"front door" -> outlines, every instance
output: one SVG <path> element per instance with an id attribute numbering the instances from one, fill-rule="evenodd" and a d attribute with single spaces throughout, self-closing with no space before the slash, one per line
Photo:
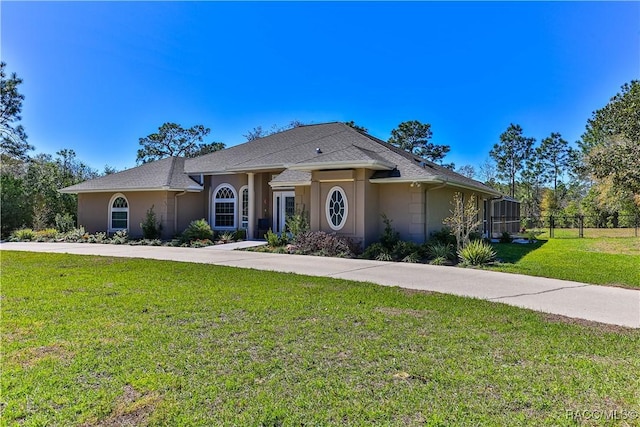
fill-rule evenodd
<path id="1" fill-rule="evenodd" d="M 286 231 L 286 220 L 295 214 L 295 191 L 277 191 L 273 193 L 273 222 L 272 231 L 275 233 L 280 233 Z"/>

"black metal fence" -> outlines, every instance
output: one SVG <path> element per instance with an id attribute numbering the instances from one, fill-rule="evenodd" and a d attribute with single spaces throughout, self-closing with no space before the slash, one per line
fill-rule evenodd
<path id="1" fill-rule="evenodd" d="M 492 237 L 498 237 L 505 232 L 512 234 L 524 234 L 530 230 L 544 231 L 551 238 L 611 237 L 640 237 L 640 216 L 624 215 L 596 216 L 574 215 L 556 215 L 538 218 L 510 217 L 503 216 L 491 217 L 488 229 Z"/>

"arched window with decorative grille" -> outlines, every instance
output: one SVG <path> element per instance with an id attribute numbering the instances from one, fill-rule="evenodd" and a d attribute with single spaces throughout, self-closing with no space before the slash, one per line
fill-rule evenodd
<path id="1" fill-rule="evenodd" d="M 117 193 L 111 199 L 109 205 L 109 218 L 108 231 L 111 232 L 129 229 L 129 202 L 123 194 Z"/>
<path id="2" fill-rule="evenodd" d="M 233 229 L 237 228 L 236 222 L 237 214 L 237 196 L 234 188 L 230 185 L 225 183 L 218 186 L 213 193 L 213 228 L 218 229 Z"/>

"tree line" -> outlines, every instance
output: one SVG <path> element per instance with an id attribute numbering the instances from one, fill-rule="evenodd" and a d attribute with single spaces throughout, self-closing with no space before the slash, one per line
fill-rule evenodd
<path id="1" fill-rule="evenodd" d="M 433 133 L 430 124 L 414 120 L 402 122 L 392 130 L 388 143 L 419 157 L 454 170 L 468 177 L 477 179 L 521 201 L 523 215 L 536 218 L 558 214 L 607 217 L 620 214 L 634 216 L 640 213 L 640 82 L 633 81 L 622 86 L 621 92 L 615 95 L 605 107 L 594 112 L 581 139 L 572 146 L 557 132 L 552 132 L 538 144 L 534 138 L 525 135 L 520 125 L 510 124 L 490 151 L 488 159 L 477 168 L 471 165 L 464 165 L 456 169 L 454 164 L 444 162 L 451 146 L 432 142 Z M 35 148 L 27 142 L 28 136 L 20 123 L 23 97 L 19 90 L 22 80 L 14 73 L 7 75 L 5 62 L 0 62 L 0 155 L 1 233 L 4 238 L 14 229 L 24 226 L 38 229 L 54 226 L 61 216 L 75 220 L 77 213 L 77 195 L 59 193 L 58 189 L 117 171 L 107 165 L 101 173 L 80 161 L 73 150 L 63 148 L 54 155 L 46 154 L 29 155 Z M 184 128 L 179 124 L 168 122 L 159 127 L 158 131 L 139 139 L 136 163 L 143 164 L 171 156 L 196 157 L 224 149 L 223 142 L 204 142 L 211 130 L 201 125 Z M 303 125 L 301 121 L 295 120 L 284 126 L 255 127 L 243 136 L 249 141 Z M 360 132 L 367 133 L 367 128 L 350 121 L 345 123 Z"/>

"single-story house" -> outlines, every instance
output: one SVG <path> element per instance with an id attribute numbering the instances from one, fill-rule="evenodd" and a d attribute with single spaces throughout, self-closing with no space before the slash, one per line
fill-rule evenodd
<path id="1" fill-rule="evenodd" d="M 341 123 L 326 123 L 298 127 L 195 158 L 167 158 L 65 188 L 61 192 L 78 194 L 78 224 L 84 226 L 89 232 L 127 230 L 133 237 L 142 235 L 140 224 L 151 206 L 163 225 L 163 237 L 169 238 L 182 232 L 192 220 L 205 218 L 215 231 L 246 229 L 248 238 L 260 238 L 269 227 L 275 232 L 284 232 L 286 217 L 303 211 L 308 217 L 311 229 L 332 232 L 358 240 L 367 245 L 378 240 L 384 226 L 380 215 L 385 214 L 403 239 L 419 242 L 425 242 L 431 233 L 443 228 L 443 219 L 450 215 L 451 201 L 455 192 L 461 192 L 466 198 L 476 194 L 481 215 L 486 219 L 491 217 L 492 201 L 502 197 L 499 192 L 479 182 L 395 147 L 379 139 Z"/>

